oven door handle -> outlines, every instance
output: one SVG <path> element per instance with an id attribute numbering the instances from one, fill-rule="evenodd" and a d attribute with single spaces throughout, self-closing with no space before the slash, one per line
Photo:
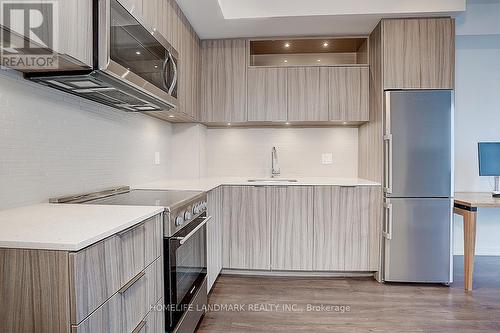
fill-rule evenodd
<path id="1" fill-rule="evenodd" d="M 201 218 L 205 220 L 201 223 L 184 237 L 176 237 L 176 240 L 179 240 L 179 242 L 181 245 L 185 243 L 187 241 L 201 228 L 209 221 L 212 219 L 212 216 L 207 216 L 209 217 L 203 217 Z"/>

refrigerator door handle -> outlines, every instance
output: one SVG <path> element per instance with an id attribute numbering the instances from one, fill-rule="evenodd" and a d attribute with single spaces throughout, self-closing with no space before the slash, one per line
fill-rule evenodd
<path id="1" fill-rule="evenodd" d="M 393 207 L 391 203 L 386 202 L 384 205 L 385 212 L 384 217 L 383 237 L 390 241 L 392 238 L 392 231 L 393 211 Z"/>
<path id="2" fill-rule="evenodd" d="M 384 189 L 385 193 L 391 194 L 393 190 L 393 179 L 392 181 L 393 175 L 392 169 L 393 161 L 393 141 L 392 134 L 385 134 L 384 137 L 384 143 L 385 147 L 384 150 L 385 166 Z"/>

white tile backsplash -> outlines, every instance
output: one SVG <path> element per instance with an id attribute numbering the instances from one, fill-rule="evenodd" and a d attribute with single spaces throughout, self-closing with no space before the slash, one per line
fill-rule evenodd
<path id="1" fill-rule="evenodd" d="M 280 167 L 282 176 L 319 176 L 357 178 L 358 152 L 358 128 L 334 127 L 331 128 L 256 128 L 244 129 L 239 128 L 227 129 L 208 129 L 206 137 L 207 172 L 208 176 L 250 176 L 269 177 L 271 170 L 271 150 L 273 146 L 277 146 Z M 331 152 L 333 156 L 333 164 L 322 164 L 322 156 L 323 152 Z"/>
<path id="2" fill-rule="evenodd" d="M 109 108 L 92 102 L 43 87 L 27 81 L 15 73 L 0 72 L 0 209 L 45 201 L 50 197 L 96 190 L 119 185 L 144 182 L 167 178 L 170 174 L 170 150 L 172 138 L 172 125 L 144 115 L 127 113 Z M 163 162 L 158 166 L 154 164 L 154 152 L 160 152 Z"/>

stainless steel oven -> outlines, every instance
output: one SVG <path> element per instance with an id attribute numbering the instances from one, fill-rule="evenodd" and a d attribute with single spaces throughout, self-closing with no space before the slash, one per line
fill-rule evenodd
<path id="1" fill-rule="evenodd" d="M 205 211 L 183 228 L 171 236 L 164 239 L 165 281 L 165 298 L 168 302 L 166 304 L 166 327 L 168 332 L 194 332 L 199 321 L 205 312 L 205 306 L 207 303 L 207 287 L 206 282 L 207 268 L 206 245 L 206 224 L 212 217 L 207 217 Z"/>
<path id="2" fill-rule="evenodd" d="M 169 110 L 177 106 L 178 68 L 178 53 L 157 30 L 146 25 L 141 17 L 132 15 L 118 0 L 95 0 L 93 14 L 94 27 L 93 68 L 84 68 L 67 72 L 59 71 L 44 73 L 31 73 L 25 74 L 29 79 L 51 87 L 60 90 L 126 111 L 137 112 L 160 111 Z"/>

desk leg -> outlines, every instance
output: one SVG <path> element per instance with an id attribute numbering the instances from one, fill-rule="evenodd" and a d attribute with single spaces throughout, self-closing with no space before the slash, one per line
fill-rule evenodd
<path id="1" fill-rule="evenodd" d="M 464 221 L 464 286 L 466 291 L 471 291 L 473 288 L 473 279 L 474 259 L 475 253 L 476 231 L 476 220 L 477 216 L 475 211 L 467 211 L 463 213 Z"/>

